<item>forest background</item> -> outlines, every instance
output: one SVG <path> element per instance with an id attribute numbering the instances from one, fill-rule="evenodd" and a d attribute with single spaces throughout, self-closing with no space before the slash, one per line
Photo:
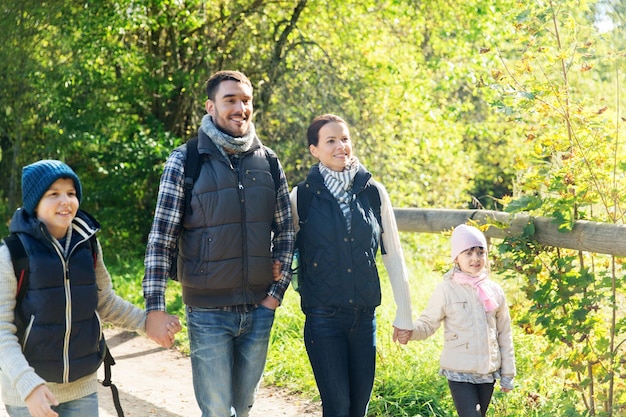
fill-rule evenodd
<path id="1" fill-rule="evenodd" d="M 217 69 L 239 69 L 254 83 L 255 124 L 261 139 L 278 153 L 292 186 L 304 178 L 312 161 L 306 147 L 305 130 L 314 115 L 336 112 L 350 123 L 356 154 L 377 179 L 385 184 L 396 207 L 449 208 L 484 208 L 551 217 L 566 232 L 578 219 L 623 225 L 626 182 L 623 103 L 626 4 L 617 0 L 516 1 L 512 0 L 444 2 L 436 0 L 225 0 L 212 2 L 192 0 L 63 1 L 5 0 L 0 6 L 0 174 L 0 233 L 6 236 L 11 215 L 21 203 L 20 180 L 22 166 L 44 157 L 64 160 L 78 172 L 85 190 L 82 207 L 102 222 L 101 238 L 117 291 L 140 305 L 143 256 L 164 161 L 173 148 L 194 136 L 204 111 L 204 81 Z M 494 243 L 490 255 L 510 298 L 518 359 L 518 389 L 506 396 L 497 392 L 492 407 L 493 416 L 614 416 L 626 414 L 624 345 L 626 331 L 622 258 L 542 246 L 533 241 L 531 226 L 522 237 Z M 440 337 L 400 348 L 389 341 L 388 326 L 393 317 L 392 300 L 387 287 L 379 321 L 379 369 L 369 414 L 379 416 L 453 415 L 445 381 L 436 375 Z M 301 342 L 302 318 L 296 292 L 287 297 L 276 326 L 266 379 L 308 396 L 317 395 Z M 416 314 L 423 308 L 446 263 L 446 236 L 402 234 L 407 260 L 413 272 L 412 293 Z M 174 282 L 168 292 L 170 311 L 181 312 L 180 291 Z M 187 343 L 182 333 L 178 342 L 183 350 Z"/>

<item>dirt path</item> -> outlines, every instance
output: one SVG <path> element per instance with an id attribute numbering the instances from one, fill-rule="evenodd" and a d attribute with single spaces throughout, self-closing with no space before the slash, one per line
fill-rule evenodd
<path id="1" fill-rule="evenodd" d="M 174 350 L 166 350 L 144 337 L 128 332 L 111 329 L 105 331 L 107 342 L 116 361 L 116 365 L 112 367 L 112 381 L 118 388 L 121 402 L 125 417 L 200 417 L 200 412 L 196 404 L 191 381 L 191 368 L 189 358 Z M 310 402 L 275 388 L 262 386 L 259 392 L 250 417 L 280 416 L 285 417 L 305 416 L 310 417 L 321 417 L 321 410 L 319 404 Z M 113 403 L 110 389 L 100 386 L 99 393 L 100 417 L 117 417 Z M 102 366 L 99 372 L 99 380 L 103 379 L 104 374 Z M 0 417 L 8 417 L 3 408 L 0 412 Z"/>

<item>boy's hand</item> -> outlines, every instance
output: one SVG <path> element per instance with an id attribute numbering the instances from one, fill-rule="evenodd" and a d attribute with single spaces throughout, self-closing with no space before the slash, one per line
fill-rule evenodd
<path id="1" fill-rule="evenodd" d="M 60 404 L 45 384 L 42 384 L 37 387 L 26 397 L 25 402 L 30 414 L 34 417 L 58 417 L 58 413 L 53 410 L 50 405 L 56 406 Z"/>

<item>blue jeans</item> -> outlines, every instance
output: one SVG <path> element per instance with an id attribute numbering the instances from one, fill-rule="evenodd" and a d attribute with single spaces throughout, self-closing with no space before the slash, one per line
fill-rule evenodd
<path id="1" fill-rule="evenodd" d="M 59 417 L 82 417 L 89 416 L 98 417 L 98 401 L 97 392 L 69 402 L 62 403 L 58 406 L 52 406 L 51 408 L 58 413 Z M 6 405 L 6 409 L 10 417 L 31 417 L 27 407 L 14 406 Z"/>
<path id="2" fill-rule="evenodd" d="M 246 313 L 224 311 L 219 309 L 206 309 L 187 306 L 187 319 L 194 390 L 197 402 L 202 412 L 202 417 L 224 417 L 234 415 L 238 417 L 247 417 L 254 402 L 256 392 L 262 376 L 266 360 L 270 334 L 275 314 L 274 310 L 260 306 Z"/>
<path id="3" fill-rule="evenodd" d="M 362 417 L 366 415 L 374 381 L 376 354 L 376 328 L 375 311 L 374 307 L 360 308 L 317 307 L 305 310 L 306 318 L 304 330 L 305 345 L 321 397 L 324 417 Z"/>

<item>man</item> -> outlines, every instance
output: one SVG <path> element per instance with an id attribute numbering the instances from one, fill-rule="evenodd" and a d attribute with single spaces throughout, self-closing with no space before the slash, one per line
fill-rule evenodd
<path id="1" fill-rule="evenodd" d="M 189 209 L 185 210 L 184 192 L 186 145 L 175 149 L 166 162 L 161 179 L 154 220 L 149 237 L 145 260 L 144 295 L 148 312 L 146 327 L 147 334 L 166 348 L 173 344 L 173 338 L 160 328 L 167 319 L 164 295 L 170 267 L 178 245 L 178 278 L 181 283 L 186 310 L 195 396 L 204 417 L 248 416 L 265 364 L 270 333 L 275 310 L 280 304 L 291 279 L 290 267 L 294 242 L 294 234 L 287 181 L 281 166 L 277 164 L 279 175 L 278 188 L 273 178 L 269 155 L 274 153 L 263 146 L 256 134 L 253 122 L 253 88 L 248 78 L 238 71 L 220 71 L 211 76 L 207 83 L 206 112 L 198 133 L 198 150 L 203 159 L 200 174 L 193 187 Z"/>

